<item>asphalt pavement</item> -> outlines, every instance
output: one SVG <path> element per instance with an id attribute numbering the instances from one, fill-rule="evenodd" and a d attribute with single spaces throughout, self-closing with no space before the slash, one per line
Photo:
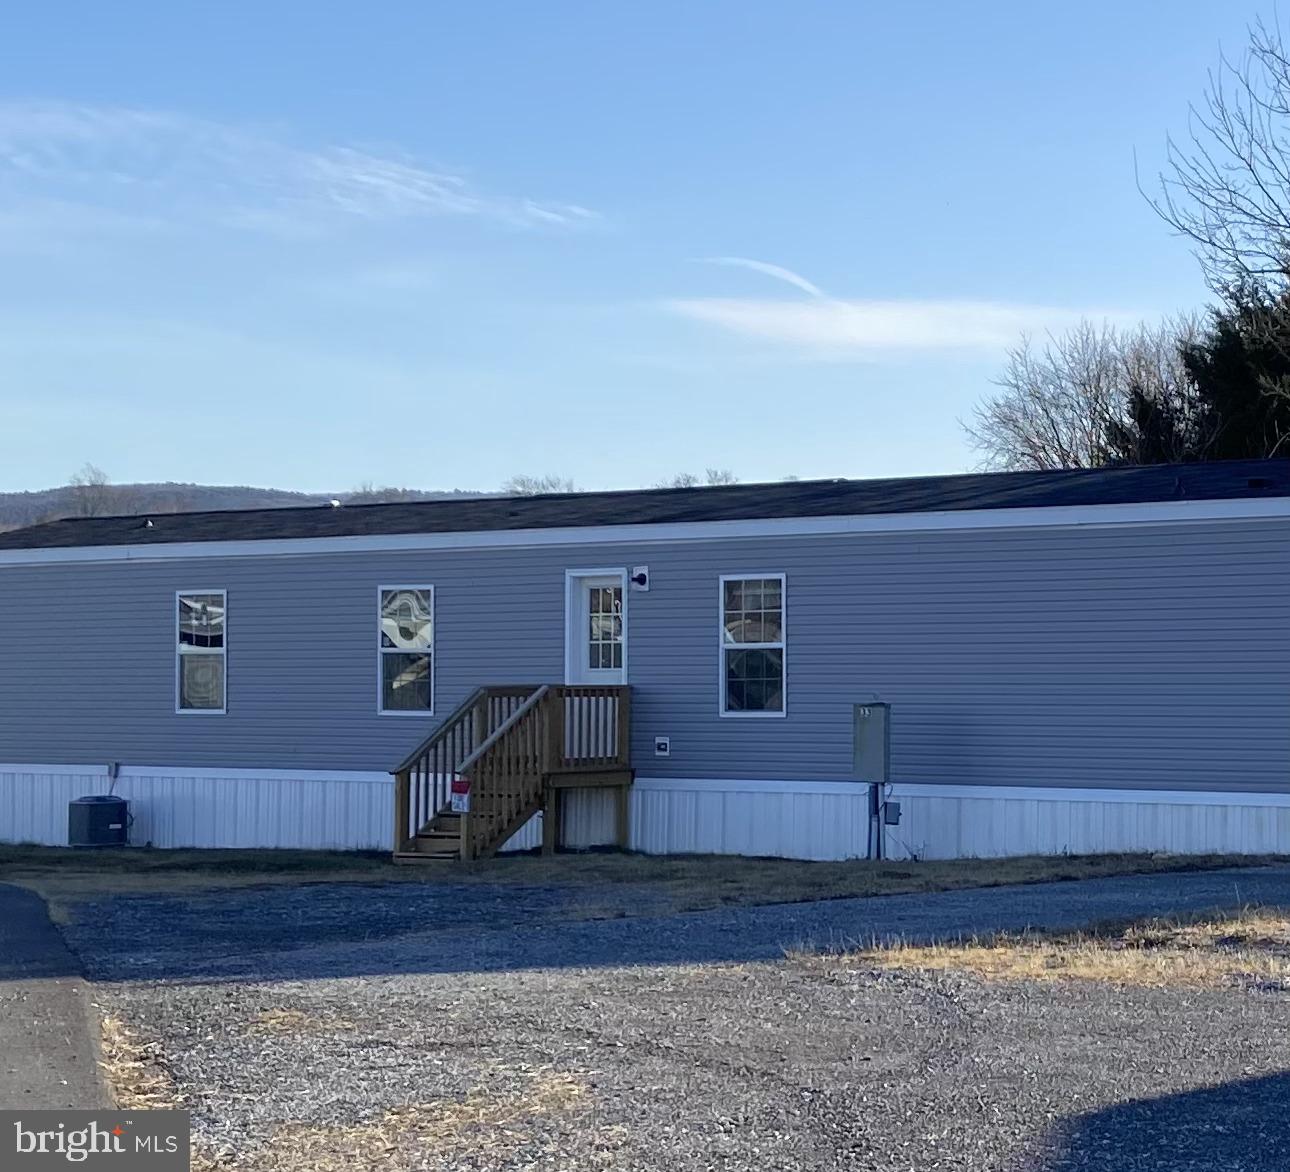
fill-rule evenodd
<path id="1" fill-rule="evenodd" d="M 78 964 L 50 919 L 43 900 L 29 890 L 0 883 L 0 1109 L 101 1108 L 109 1105 L 98 1066 L 97 1017 L 91 1006 L 90 992 Z"/>

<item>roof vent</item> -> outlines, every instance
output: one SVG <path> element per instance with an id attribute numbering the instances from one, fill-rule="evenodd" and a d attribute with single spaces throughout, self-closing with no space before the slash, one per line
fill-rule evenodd
<path id="1" fill-rule="evenodd" d="M 146 519 L 143 526 L 146 529 L 154 529 L 154 522 L 150 519 Z"/>
<path id="2" fill-rule="evenodd" d="M 333 498 L 328 502 L 330 507 L 334 509 L 341 507 L 341 500 Z"/>

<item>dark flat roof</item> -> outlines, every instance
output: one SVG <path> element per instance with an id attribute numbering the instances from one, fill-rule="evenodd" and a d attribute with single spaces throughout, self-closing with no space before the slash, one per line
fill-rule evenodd
<path id="1" fill-rule="evenodd" d="M 1290 459 L 1263 460 L 1060 471 L 985 473 L 874 480 L 815 480 L 709 487 L 473 498 L 345 506 L 316 506 L 66 519 L 0 534 L 0 549 L 54 548 L 510 530 L 826 516 L 1071 506 L 1290 496 Z"/>

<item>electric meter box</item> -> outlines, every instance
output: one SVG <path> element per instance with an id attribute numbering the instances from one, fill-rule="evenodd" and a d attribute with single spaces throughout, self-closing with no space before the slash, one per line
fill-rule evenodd
<path id="1" fill-rule="evenodd" d="M 876 784 L 886 784 L 889 780 L 890 756 L 890 715 L 891 705 L 887 703 L 869 703 L 855 705 L 854 726 L 854 776 L 858 781 Z"/>

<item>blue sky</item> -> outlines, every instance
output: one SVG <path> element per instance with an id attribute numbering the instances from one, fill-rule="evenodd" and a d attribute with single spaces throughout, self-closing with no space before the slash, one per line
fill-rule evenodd
<path id="1" fill-rule="evenodd" d="M 34 4 L 8 15 L 0 62 L 0 490 L 59 484 L 87 460 L 119 480 L 179 480 L 341 490 L 363 483 L 492 489 L 513 473 L 561 473 L 584 487 L 647 486 L 679 471 L 720 465 L 746 480 L 960 471 L 974 463 L 960 430 L 1018 333 L 1060 329 L 1083 315 L 1125 323 L 1203 304 L 1206 294 L 1188 249 L 1157 220 L 1134 187 L 1134 151 L 1145 175 L 1159 169 L 1166 132 L 1181 130 L 1221 46 L 1238 50 L 1256 9 L 1194 1 L 1094 0 L 1078 5 L 907 3 L 596 2 L 174 5 L 117 0 L 112 4 Z"/>

